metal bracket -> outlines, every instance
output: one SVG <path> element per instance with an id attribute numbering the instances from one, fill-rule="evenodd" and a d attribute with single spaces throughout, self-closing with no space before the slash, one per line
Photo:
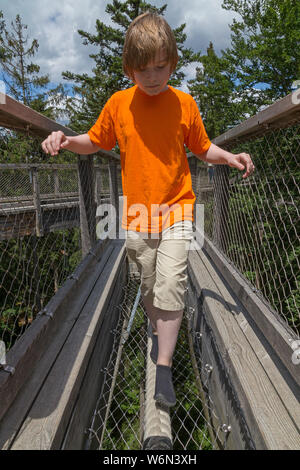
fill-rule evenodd
<path id="1" fill-rule="evenodd" d="M 212 372 L 213 368 L 213 366 L 207 363 L 208 364 L 205 364 L 204 368 L 208 375 L 209 374 Z"/>
<path id="2" fill-rule="evenodd" d="M 44 315 L 46 316 L 50 316 L 48 317 L 53 318 L 53 314 L 54 315 L 52 311 L 49 311 L 45 308 L 43 309 L 39 312 L 38 313 L 37 315 L 40 316 Z"/>
<path id="3" fill-rule="evenodd" d="M 226 424 L 224 424 L 221 426 L 221 430 L 225 433 L 229 433 L 231 430 L 231 426 Z"/>
<path id="4" fill-rule="evenodd" d="M 72 274 L 66 278 L 69 279 L 73 279 L 77 281 L 79 281 L 79 277 L 73 274 Z"/>
<path id="5" fill-rule="evenodd" d="M 13 375 L 15 372 L 15 368 L 6 364 L 0 364 L 0 370 L 4 370 L 2 371 L 9 373 L 11 375 Z"/>

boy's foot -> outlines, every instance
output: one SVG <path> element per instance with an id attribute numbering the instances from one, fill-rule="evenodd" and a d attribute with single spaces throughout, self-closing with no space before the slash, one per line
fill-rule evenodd
<path id="1" fill-rule="evenodd" d="M 154 399 L 158 404 L 170 407 L 174 406 L 176 403 L 176 397 L 173 385 L 171 368 L 167 366 L 163 365 L 157 364 L 156 369 L 156 381 Z"/>
<path id="2" fill-rule="evenodd" d="M 158 355 L 158 335 L 153 333 L 152 328 L 150 330 L 151 332 L 152 346 L 151 350 L 150 355 L 151 358 L 155 365 L 157 363 Z"/>

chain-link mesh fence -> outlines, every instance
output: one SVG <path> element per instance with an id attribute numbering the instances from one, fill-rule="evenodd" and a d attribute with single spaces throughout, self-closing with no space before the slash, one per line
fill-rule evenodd
<path id="1" fill-rule="evenodd" d="M 106 368 L 100 371 L 104 376 L 104 384 L 97 402 L 91 423 L 86 432 L 87 437 L 86 444 L 86 449 L 113 450 L 139 450 L 143 448 L 145 413 L 146 381 L 147 327 L 147 316 L 143 302 L 140 298 L 131 328 L 127 334 L 129 320 L 138 292 L 140 284 L 140 276 L 136 273 L 131 273 L 124 288 L 124 302 L 118 307 L 120 312 L 118 325 L 114 331 L 114 345 Z M 211 398 L 205 403 L 206 415 L 201 400 L 201 390 L 207 390 L 206 383 L 199 385 L 199 367 L 201 370 L 201 355 L 197 346 L 198 338 L 192 331 L 192 320 L 187 302 L 174 356 L 172 368 L 173 380 L 176 396 L 176 406 L 170 409 L 171 429 L 173 446 L 173 450 L 197 450 L 226 448 L 226 441 L 227 431 L 223 423 L 218 417 Z M 207 413 L 214 416 L 214 430 L 207 417 Z"/>
<path id="2" fill-rule="evenodd" d="M 0 145 L 0 316 L 0 340 L 4 341 L 7 351 L 30 325 L 36 316 L 45 306 L 66 279 L 75 269 L 82 258 L 82 245 L 80 225 L 79 182 L 77 156 L 63 150 L 58 157 L 46 157 L 41 148 L 42 138 L 18 132 L 2 129 Z M 95 207 L 110 197 L 109 174 L 108 165 L 96 161 L 96 157 L 90 156 L 94 161 L 94 199 Z M 83 187 L 86 181 L 81 181 Z"/>
<path id="3" fill-rule="evenodd" d="M 300 167 L 299 163 L 300 141 L 299 124 L 294 124 L 287 128 L 270 130 L 261 136 L 254 136 L 250 139 L 237 139 L 225 148 L 234 153 L 245 152 L 251 154 L 255 167 L 255 173 L 244 181 L 239 171 L 222 166 L 206 167 L 200 164 L 192 175 L 193 185 L 197 198 L 196 203 L 205 205 L 204 229 L 206 235 L 226 256 L 263 298 L 267 300 L 274 310 L 299 338 L 300 300 L 300 254 L 299 231 L 300 219 L 299 215 L 300 199 L 299 189 L 300 185 Z"/>
<path id="4" fill-rule="evenodd" d="M 252 155 L 256 169 L 256 173 L 245 181 L 233 170 L 218 166 L 209 168 L 199 165 L 197 171 L 192 171 L 193 188 L 197 196 L 197 203 L 205 203 L 205 233 L 252 285 L 297 334 L 299 326 L 299 172 L 299 125 L 270 132 L 242 142 L 237 141 L 228 148 L 235 153 L 246 152 Z M 40 147 L 41 139 L 22 134 L 15 133 L 1 137 L 1 162 L 11 161 L 8 156 L 15 153 L 20 156 L 14 167 L 2 166 L 0 170 L 0 288 L 1 301 L 0 312 L 0 337 L 9 349 L 77 266 L 82 256 L 82 245 L 80 223 L 78 174 L 75 156 L 62 152 L 65 164 L 69 157 L 68 167 L 56 165 L 52 160 L 52 166 L 38 166 L 46 161 Z M 119 325 L 115 331 L 115 343 L 105 375 L 104 386 L 96 407 L 92 422 L 87 432 L 87 448 L 110 449 L 140 449 L 143 441 L 143 420 L 145 389 L 145 357 L 147 334 L 145 310 L 140 302 L 129 336 L 122 349 L 122 355 L 118 354 L 124 321 L 130 312 L 138 290 L 139 277 L 130 277 L 128 285 L 124 286 L 126 293 L 124 302 L 120 307 Z M 174 356 L 173 375 L 178 404 L 171 411 L 173 449 L 205 449 L 226 448 L 226 424 L 219 419 L 205 383 L 198 380 L 198 371 L 203 367 L 197 332 L 191 331 L 189 309 L 187 304 Z M 96 205 L 110 197 L 109 168 L 95 168 L 95 184 L 94 201 Z M 121 194 L 120 171 L 118 177 L 119 194 Z M 214 430 L 208 415 L 214 419 Z M 91 183 L 87 180 L 81 182 L 83 186 Z"/>

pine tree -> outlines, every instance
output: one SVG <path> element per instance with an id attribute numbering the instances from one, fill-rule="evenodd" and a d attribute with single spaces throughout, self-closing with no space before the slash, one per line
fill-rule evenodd
<path id="1" fill-rule="evenodd" d="M 68 107 L 71 117 L 70 126 L 79 132 L 85 132 L 94 123 L 107 100 L 114 92 L 128 87 L 133 84 L 124 75 L 122 69 L 122 55 L 125 33 L 132 21 L 139 15 L 148 10 L 163 15 L 167 7 L 166 4 L 159 8 L 140 0 L 132 0 L 122 1 L 115 0 L 106 6 L 106 12 L 110 14 L 113 22 L 119 27 L 115 28 L 105 25 L 101 20 L 96 20 L 96 33 L 94 34 L 79 30 L 78 32 L 83 39 L 83 45 L 94 44 L 98 49 L 96 53 L 89 56 L 95 60 L 92 77 L 85 74 L 75 74 L 68 71 L 62 74 L 64 79 L 72 81 L 76 85 L 72 88 L 76 97 L 69 100 Z M 184 77 L 184 73 L 181 68 L 199 59 L 199 54 L 195 53 L 190 49 L 184 48 L 183 44 L 187 38 L 184 32 L 185 23 L 174 30 L 180 57 L 177 68 L 169 83 L 174 86 L 179 86 Z"/>
<path id="2" fill-rule="evenodd" d="M 227 63 L 223 58 L 216 55 L 212 42 L 210 42 L 206 55 L 201 55 L 200 59 L 201 67 L 196 67 L 196 77 L 188 82 L 188 88 L 190 93 L 195 99 L 198 105 L 209 136 L 212 139 L 225 132 L 228 128 L 238 124 L 240 120 L 248 117 L 249 109 L 247 105 L 247 101 L 238 99 L 235 92 L 235 85 L 227 68 Z"/>
<path id="3" fill-rule="evenodd" d="M 231 27 L 232 35 L 232 44 L 224 53 L 224 57 L 230 65 L 232 79 L 237 82 L 237 91 L 246 93 L 248 102 L 254 104 L 257 110 L 261 105 L 269 104 L 291 92 L 293 82 L 300 78 L 300 0 L 223 0 L 222 7 L 227 10 L 231 10 L 241 15 L 242 21 L 233 20 Z M 267 89 L 258 94 L 254 87 L 262 82 L 268 85 Z"/>

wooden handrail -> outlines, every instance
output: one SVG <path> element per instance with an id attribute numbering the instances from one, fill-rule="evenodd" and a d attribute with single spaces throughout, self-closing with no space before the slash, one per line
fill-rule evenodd
<path id="1" fill-rule="evenodd" d="M 299 122 L 300 118 L 300 105 L 299 100 L 293 100 L 294 93 L 292 93 L 277 101 L 255 115 L 244 121 L 240 124 L 213 139 L 213 143 L 220 146 L 228 144 L 242 138 L 245 139 L 266 133 L 270 129 L 283 127 L 291 122 Z M 0 92 L 0 125 L 7 128 L 16 129 L 42 137 L 46 137 L 50 132 L 61 130 L 67 135 L 74 136 L 79 135 L 71 129 L 60 124 L 44 116 L 27 106 Z M 120 156 L 112 151 L 107 151 L 103 149 L 99 149 L 99 154 L 104 157 L 111 157 L 120 161 Z M 188 158 L 192 157 L 193 153 L 188 153 Z"/>
<path id="2" fill-rule="evenodd" d="M 0 163 L 0 170 L 20 170 L 18 169 L 28 170 L 35 169 L 33 168 L 44 170 L 77 170 L 77 164 L 62 164 L 52 163 L 54 164 L 40 163 Z M 108 169 L 107 164 L 94 164 L 95 169 Z"/>
<path id="3" fill-rule="evenodd" d="M 267 107 L 255 115 L 246 120 L 212 140 L 213 144 L 220 146 L 227 145 L 237 140 L 247 140 L 256 136 L 265 134 L 274 128 L 283 128 L 295 122 L 295 123 L 300 121 L 300 102 L 293 99 L 294 93 L 291 93 Z"/>
<path id="4" fill-rule="evenodd" d="M 0 92 L 0 126 L 11 129 L 27 132 L 40 137 L 45 138 L 52 132 L 61 130 L 66 136 L 74 136 L 79 135 L 75 131 L 52 120 L 34 110 L 27 106 Z M 114 152 L 101 149 L 99 149 L 99 154 L 105 158 L 110 157 L 120 162 L 120 156 Z"/>

